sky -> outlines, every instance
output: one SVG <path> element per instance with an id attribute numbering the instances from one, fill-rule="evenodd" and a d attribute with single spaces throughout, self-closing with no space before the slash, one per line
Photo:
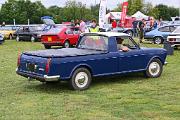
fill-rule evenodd
<path id="1" fill-rule="evenodd" d="M 153 4 L 154 5 L 160 4 L 164 4 L 169 6 L 173 6 L 177 8 L 180 8 L 180 0 L 144 0 L 145 2 L 149 2 Z M 51 7 L 49 6 L 56 5 L 62 7 L 66 4 L 64 3 L 68 0 L 38 0 L 39 1 L 40 1 L 47 7 Z M 108 4 L 107 8 L 110 9 L 112 9 L 117 7 L 117 3 L 118 4 L 122 2 L 127 0 L 108 0 Z M 87 5 L 85 6 L 90 6 L 92 4 L 98 3 L 101 1 L 99 0 L 77 0 L 75 1 L 80 1 L 85 4 Z M 0 0 L 0 4 L 4 3 L 7 0 Z M 37 0 L 30 0 L 33 2 Z"/>

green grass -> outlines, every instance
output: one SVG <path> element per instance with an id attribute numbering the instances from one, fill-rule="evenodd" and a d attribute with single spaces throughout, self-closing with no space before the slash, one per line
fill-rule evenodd
<path id="1" fill-rule="evenodd" d="M 145 79 L 141 73 L 132 74 L 109 78 L 100 78 L 93 80 L 90 89 L 83 91 L 70 91 L 67 83 L 49 84 L 43 84 L 37 81 L 28 82 L 26 78 L 19 76 L 15 74 L 17 55 L 23 51 L 44 49 L 41 43 L 19 42 L 7 40 L 3 45 L 0 45 L 0 120 L 70 120 L 137 120 L 153 120 L 151 119 L 160 120 L 180 120 L 180 50 L 176 50 L 173 56 L 168 56 L 167 60 L 169 64 L 165 67 L 162 76 L 156 79 Z M 143 44 L 143 46 L 152 47 L 161 47 L 161 46 L 149 44 Z"/>

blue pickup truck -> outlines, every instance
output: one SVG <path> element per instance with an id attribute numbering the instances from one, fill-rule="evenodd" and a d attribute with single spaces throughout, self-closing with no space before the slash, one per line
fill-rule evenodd
<path id="1" fill-rule="evenodd" d="M 67 48 L 46 50 L 32 51 L 22 53 L 18 58 L 18 66 L 16 72 L 20 75 L 29 78 L 36 79 L 42 82 L 47 82 L 63 80 L 68 80 L 71 88 L 75 90 L 83 90 L 89 88 L 91 82 L 93 77 L 102 76 L 112 75 L 124 73 L 135 72 L 144 72 L 145 76 L 155 78 L 161 75 L 167 54 L 167 52 L 165 49 L 157 48 L 140 48 L 136 42 L 128 35 L 124 33 L 108 32 L 103 32 L 99 33 L 85 33 L 81 35 L 77 44 L 76 48 Z"/>

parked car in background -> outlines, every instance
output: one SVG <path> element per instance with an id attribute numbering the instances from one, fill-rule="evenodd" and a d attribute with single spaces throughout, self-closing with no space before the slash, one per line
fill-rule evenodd
<path id="1" fill-rule="evenodd" d="M 22 53 L 18 58 L 18 66 L 16 72 L 20 75 L 30 79 L 36 79 L 42 82 L 63 81 L 69 81 L 70 88 L 77 90 L 83 90 L 89 87 L 93 77 L 104 76 L 110 76 L 123 73 L 138 72 L 143 72 L 146 77 L 156 78 L 161 76 L 167 53 L 166 49 L 158 48 L 140 48 L 136 42 L 128 35 L 124 33 L 108 32 L 101 32 L 97 33 L 84 33 L 80 38 L 76 47 L 77 48 L 65 48 L 59 49 L 43 50 L 27 52 Z"/>
<path id="2" fill-rule="evenodd" d="M 42 44 L 44 44 L 44 46 L 46 49 L 50 49 L 52 45 L 53 46 L 62 46 L 66 48 L 73 46 L 71 45 L 76 45 L 77 42 L 79 38 L 79 33 L 80 35 L 79 29 L 78 27 L 64 26 L 58 26 L 56 27 L 55 27 L 49 30 L 46 34 L 42 35 L 41 40 Z"/>
<path id="3" fill-rule="evenodd" d="M 118 28 L 114 28 L 114 29 L 110 31 L 115 32 L 125 33 L 131 36 L 135 35 L 134 34 L 133 28 L 128 28 L 116 27 Z"/>
<path id="4" fill-rule="evenodd" d="M 0 32 L 0 43 L 1 45 L 4 41 L 4 37 Z"/>
<path id="5" fill-rule="evenodd" d="M 149 32 L 146 32 L 144 36 L 144 39 L 150 41 L 151 41 L 156 44 L 162 44 L 166 39 L 167 41 L 167 38 L 171 32 L 172 33 L 178 26 L 180 26 L 180 25 L 167 25 L 168 26 L 163 26 L 155 29 Z"/>
<path id="6" fill-rule="evenodd" d="M 15 37 L 13 35 L 18 28 L 18 26 L 8 25 L 4 26 L 0 26 L 0 33 L 3 34 L 4 38 L 7 39 L 12 39 Z"/>
<path id="7" fill-rule="evenodd" d="M 173 47 L 174 46 L 176 48 L 180 46 L 180 27 L 178 27 L 174 30 L 176 31 L 174 31 L 168 36 L 167 41 L 171 43 Z"/>
<path id="8" fill-rule="evenodd" d="M 25 26 L 21 26 L 14 34 L 15 37 L 16 35 L 16 41 L 22 41 L 20 40 L 25 41 L 32 41 L 32 42 L 36 41 L 40 41 L 41 37 L 41 35 L 48 31 L 48 30 L 52 28 L 48 26 L 32 25 L 23 25 Z"/>

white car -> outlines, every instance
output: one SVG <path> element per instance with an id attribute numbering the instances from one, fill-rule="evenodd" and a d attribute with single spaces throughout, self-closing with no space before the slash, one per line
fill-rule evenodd
<path id="1" fill-rule="evenodd" d="M 176 48 L 179 46 L 180 46 L 180 27 L 178 27 L 168 36 L 167 41 L 171 43 L 172 46 Z"/>

